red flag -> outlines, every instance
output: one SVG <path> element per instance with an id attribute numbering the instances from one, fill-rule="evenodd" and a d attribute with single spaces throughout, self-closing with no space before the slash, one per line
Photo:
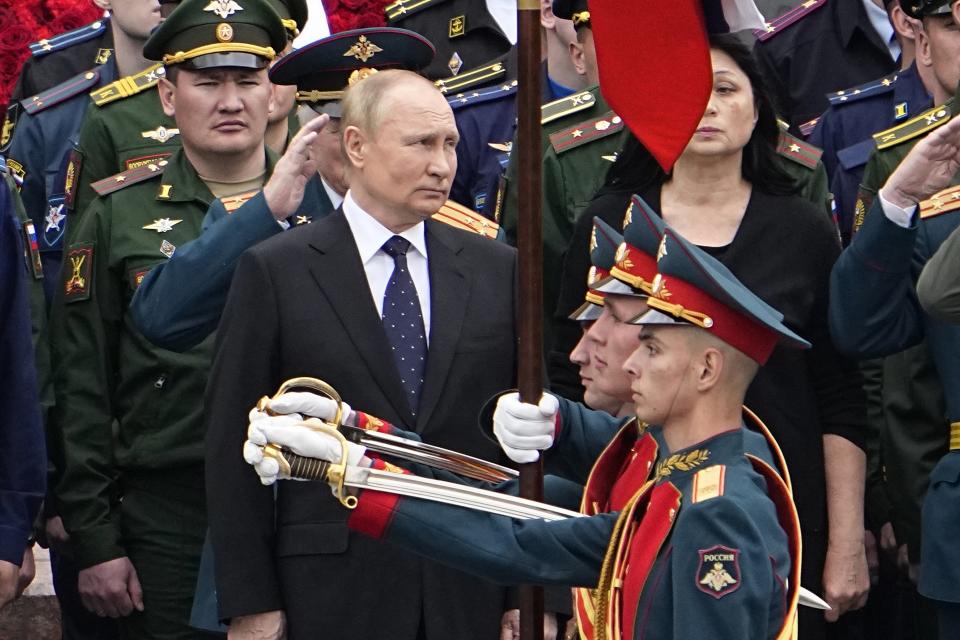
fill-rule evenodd
<path id="1" fill-rule="evenodd" d="M 603 97 L 665 170 L 669 171 L 686 146 L 701 120 L 712 90 L 712 68 L 701 0 L 589 0 L 591 26 L 593 31 Z"/>

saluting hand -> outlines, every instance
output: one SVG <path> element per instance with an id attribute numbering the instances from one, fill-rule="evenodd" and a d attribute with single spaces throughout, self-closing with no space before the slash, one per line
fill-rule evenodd
<path id="1" fill-rule="evenodd" d="M 907 209 L 928 198 L 949 186 L 954 176 L 960 169 L 960 118 L 954 118 L 946 124 L 933 131 L 914 147 L 889 178 L 881 190 L 884 199 L 900 208 Z"/>
<path id="2" fill-rule="evenodd" d="M 329 121 L 329 115 L 321 114 L 303 126 L 290 142 L 286 150 L 277 163 L 271 176 L 264 188 L 263 193 L 268 207 L 276 220 L 284 220 L 295 213 L 303 199 L 307 183 L 314 177 L 318 168 L 316 152 L 312 147 L 320 131 Z"/>

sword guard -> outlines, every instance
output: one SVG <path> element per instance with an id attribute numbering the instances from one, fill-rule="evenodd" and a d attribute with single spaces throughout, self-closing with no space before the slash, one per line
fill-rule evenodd
<path id="1" fill-rule="evenodd" d="M 263 396 L 257 404 L 257 409 L 272 416 L 280 415 L 269 408 L 270 401 L 288 392 L 296 390 L 306 390 L 326 397 L 336 403 L 337 409 L 333 421 L 328 423 L 338 427 L 344 418 L 343 411 L 343 400 L 335 389 L 327 383 L 319 379 L 310 377 L 296 377 L 283 382 L 273 397 Z"/>

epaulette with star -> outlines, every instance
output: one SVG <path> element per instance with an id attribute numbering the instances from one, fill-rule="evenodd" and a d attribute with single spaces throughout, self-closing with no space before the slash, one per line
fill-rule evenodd
<path id="1" fill-rule="evenodd" d="M 432 219 L 450 226 L 482 235 L 491 239 L 497 239 L 500 226 L 495 222 L 470 209 L 450 200 L 448 200 L 437 213 L 433 214 Z"/>
<path id="2" fill-rule="evenodd" d="M 541 110 L 541 124 L 546 124 L 571 114 L 579 112 L 593 107 L 596 101 L 594 95 L 589 91 L 582 91 L 542 105 Z"/>
<path id="3" fill-rule="evenodd" d="M 460 93 L 452 97 L 447 98 L 450 107 L 455 111 L 462 107 L 499 99 L 515 94 L 518 90 L 518 81 L 514 80 L 498 86 L 488 87 L 465 93 Z"/>
<path id="4" fill-rule="evenodd" d="M 787 158 L 810 169 L 815 169 L 823 153 L 821 149 L 802 140 L 786 132 L 781 132 L 778 144 L 777 151 L 780 156 Z"/>
<path id="5" fill-rule="evenodd" d="M 893 90 L 893 88 L 899 76 L 897 71 L 885 77 L 873 80 L 851 88 L 829 93 L 827 95 L 829 103 L 833 106 L 837 106 L 854 102 L 865 98 L 883 94 Z"/>
<path id="6" fill-rule="evenodd" d="M 911 119 L 899 125 L 874 134 L 873 137 L 879 150 L 886 149 L 921 136 L 935 129 L 949 121 L 952 115 L 949 103 L 930 109 Z"/>
<path id="7" fill-rule="evenodd" d="M 118 100 L 135 95 L 145 90 L 156 86 L 160 79 L 165 76 L 165 70 L 162 64 L 156 64 L 140 72 L 117 80 L 90 93 L 91 98 L 96 106 L 100 107 Z"/>
<path id="8" fill-rule="evenodd" d="M 57 35 L 50 38 L 42 39 L 27 46 L 33 56 L 38 58 L 49 54 L 92 39 L 104 33 L 108 25 L 108 20 L 104 18 L 87 25 Z"/>
<path id="9" fill-rule="evenodd" d="M 622 119 L 613 112 L 613 110 L 599 117 L 593 118 L 556 132 L 550 135 L 550 141 L 557 155 L 591 142 L 614 134 L 622 130 L 624 126 Z"/>
<path id="10" fill-rule="evenodd" d="M 57 105 L 87 90 L 98 83 L 100 78 L 100 71 L 97 67 L 71 78 L 49 89 L 31 97 L 23 99 L 20 103 L 26 113 L 33 115 L 46 109 Z"/>
<path id="11" fill-rule="evenodd" d="M 919 203 L 919 208 L 920 218 L 925 219 L 933 217 L 950 212 L 960 210 L 960 186 L 954 186 L 937 193 L 930 198 Z"/>
<path id="12" fill-rule="evenodd" d="M 167 160 L 161 160 L 155 163 L 151 163 L 133 168 L 114 175 L 91 184 L 91 188 L 100 196 L 104 196 L 117 191 L 131 185 L 137 184 L 158 176 L 162 175 L 167 164 Z"/>
<path id="13" fill-rule="evenodd" d="M 397 0 L 384 7 L 384 13 L 388 24 L 395 22 L 400 21 L 409 16 L 431 7 L 437 6 L 447 0 Z"/>
<path id="14" fill-rule="evenodd" d="M 766 23 L 764 28 L 754 30 L 753 33 L 756 38 L 762 42 L 766 41 L 826 4 L 827 0 L 805 0 L 801 5 Z"/>
<path id="15" fill-rule="evenodd" d="M 507 70 L 503 60 L 498 60 L 467 71 L 459 72 L 455 75 L 438 80 L 434 83 L 445 96 L 454 93 L 461 93 L 471 88 L 486 85 L 505 80 L 507 75 Z"/>

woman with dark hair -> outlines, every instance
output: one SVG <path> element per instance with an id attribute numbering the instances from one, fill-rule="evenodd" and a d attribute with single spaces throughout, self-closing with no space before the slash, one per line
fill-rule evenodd
<path id="1" fill-rule="evenodd" d="M 778 128 L 774 109 L 749 51 L 732 36 L 712 37 L 713 91 L 700 124 L 672 171 L 665 174 L 636 140 L 626 148 L 608 174 L 607 182 L 579 219 L 566 258 L 555 324 L 557 339 L 550 356 L 551 384 L 557 393 L 576 392 L 560 363 L 579 337 L 579 327 L 565 319 L 583 298 L 589 264 L 588 245 L 593 216 L 598 216 L 619 229 L 631 194 L 639 194 L 673 229 L 723 262 L 745 285 L 785 315 L 785 324 L 814 343 L 811 351 L 801 352 L 778 348 L 756 378 L 747 395 L 747 404 L 768 426 L 781 445 L 793 477 L 793 487 L 803 533 L 803 586 L 822 591 L 834 609 L 826 615 L 830 619 L 864 604 L 869 584 L 865 555 L 863 518 L 865 403 L 857 364 L 841 357 L 832 344 L 827 325 L 829 271 L 841 251 L 837 229 L 824 211 L 801 197 L 777 155 Z M 805 609 L 800 624 L 803 639 L 821 637 L 826 633 L 821 613 Z"/>

